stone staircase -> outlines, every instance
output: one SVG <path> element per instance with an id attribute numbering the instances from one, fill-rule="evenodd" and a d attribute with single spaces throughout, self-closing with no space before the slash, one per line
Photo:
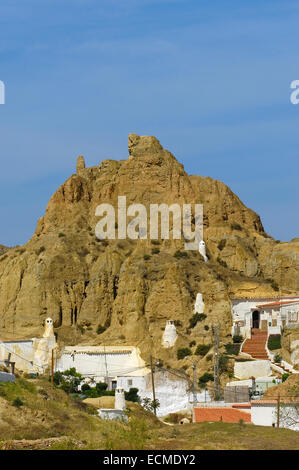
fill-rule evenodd
<path id="1" fill-rule="evenodd" d="M 251 339 L 247 339 L 243 345 L 242 352 L 246 353 L 250 355 L 255 359 L 265 360 L 269 360 L 266 350 L 267 336 L 267 332 L 259 329 L 252 328 L 251 333 Z"/>

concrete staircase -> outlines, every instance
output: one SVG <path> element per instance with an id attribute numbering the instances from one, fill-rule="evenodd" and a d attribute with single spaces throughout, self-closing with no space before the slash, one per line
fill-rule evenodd
<path id="1" fill-rule="evenodd" d="M 252 356 L 254 359 L 269 360 L 266 350 L 267 336 L 267 332 L 259 329 L 252 328 L 251 333 L 251 339 L 247 339 L 243 345 L 242 352 L 246 353 Z"/>

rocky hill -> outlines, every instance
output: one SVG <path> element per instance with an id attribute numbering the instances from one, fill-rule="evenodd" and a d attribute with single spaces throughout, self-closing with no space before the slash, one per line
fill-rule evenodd
<path id="1" fill-rule="evenodd" d="M 9 249 L 9 248 L 3 245 L 0 245 L 0 256 L 1 256 L 6 253 Z"/>
<path id="2" fill-rule="evenodd" d="M 176 348 L 189 346 L 190 342 L 211 344 L 212 340 L 211 325 L 218 324 L 221 328 L 221 339 L 229 335 L 231 326 L 230 296 L 291 294 L 299 291 L 299 238 L 287 243 L 280 243 L 265 233 L 259 216 L 245 206 L 235 194 L 223 183 L 208 177 L 187 174 L 182 166 L 169 151 L 164 150 L 156 138 L 131 134 L 129 138 L 129 158 L 118 161 L 105 160 L 98 166 L 86 168 L 83 156 L 78 157 L 77 170 L 57 191 L 50 200 L 43 217 L 39 220 L 33 237 L 22 247 L 12 248 L 0 256 L 0 329 L 2 338 L 40 336 L 43 321 L 49 316 L 53 318 L 59 341 L 71 344 L 79 343 L 100 344 L 127 344 L 139 346 L 145 357 L 150 353 L 177 367 L 186 366 L 184 362 L 176 359 Z M 198 251 L 184 251 L 184 240 L 98 240 L 95 235 L 95 226 L 99 219 L 94 212 L 100 203 L 111 203 L 116 209 L 118 196 L 127 196 L 127 204 L 142 203 L 148 208 L 150 203 L 202 203 L 204 207 L 204 238 L 209 259 L 206 264 Z M 179 337 L 173 350 L 164 350 L 161 346 L 162 333 L 167 319 L 175 320 Z M 206 318 L 191 328 L 190 319 L 194 312 L 194 303 L 198 291 L 203 294 Z"/>

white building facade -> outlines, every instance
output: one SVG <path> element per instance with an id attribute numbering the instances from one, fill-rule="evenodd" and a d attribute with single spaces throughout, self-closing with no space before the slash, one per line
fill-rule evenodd
<path id="1" fill-rule="evenodd" d="M 299 296 L 297 297 L 260 298 L 237 298 L 231 300 L 231 308 L 233 324 L 232 329 L 232 335 L 241 335 L 245 338 L 251 338 L 251 329 L 255 328 L 267 331 L 270 334 L 280 334 L 283 327 L 295 327 L 299 325 Z"/>
<path id="2" fill-rule="evenodd" d="M 40 374 L 45 372 L 51 366 L 52 350 L 57 348 L 53 327 L 53 322 L 51 318 L 47 318 L 45 322 L 44 333 L 42 338 L 36 338 L 21 340 L 13 340 L 0 342 L 0 362 L 5 364 L 11 362 L 15 364 L 16 369 L 22 372 L 29 373 L 35 373 Z"/>
<path id="3" fill-rule="evenodd" d="M 74 367 L 85 378 L 85 382 L 91 385 L 100 382 L 107 382 L 109 389 L 122 389 L 127 392 L 132 388 L 137 388 L 139 397 L 142 399 L 147 398 L 153 400 L 153 396 L 151 371 L 144 361 L 141 357 L 139 348 L 131 346 L 69 346 L 64 349 L 61 355 L 57 360 L 55 367 L 55 371 L 63 371 Z M 169 371 L 155 368 L 154 377 L 156 399 L 159 400 L 160 406 L 157 411 L 157 416 L 163 416 L 170 413 L 190 409 L 193 397 L 188 379 L 173 374 Z M 210 401 L 209 395 L 204 393 L 198 394 L 197 401 Z"/>

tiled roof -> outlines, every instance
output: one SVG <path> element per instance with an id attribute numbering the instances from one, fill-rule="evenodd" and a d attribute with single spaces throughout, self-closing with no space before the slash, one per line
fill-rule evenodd
<path id="1" fill-rule="evenodd" d="M 251 406 L 256 406 L 273 405 L 273 404 L 277 405 L 277 399 L 265 399 L 263 400 L 254 400 L 251 402 Z M 299 404 L 299 399 L 295 400 L 290 398 L 280 398 L 280 402 L 283 403 L 294 403 Z"/>
<path id="2" fill-rule="evenodd" d="M 194 407 L 194 418 L 195 422 L 217 422 L 221 421 L 229 423 L 238 423 L 241 419 L 247 423 L 251 423 L 251 417 L 250 413 L 242 411 L 237 409 L 229 408 L 203 407 L 205 408 Z"/>
<path id="3" fill-rule="evenodd" d="M 296 301 L 277 302 L 273 302 L 259 305 L 255 306 L 258 308 L 264 307 L 279 306 L 286 305 L 294 303 L 298 303 L 299 301 L 299 300 L 294 300 Z"/>
<path id="4" fill-rule="evenodd" d="M 233 297 L 230 299 L 231 301 L 240 300 L 251 300 L 249 301 L 258 300 L 265 300 L 282 299 L 291 299 L 298 298 L 299 296 L 299 295 L 295 296 L 275 296 L 271 297 L 263 296 L 257 296 L 243 295 L 245 296 L 237 297 Z"/>
<path id="5" fill-rule="evenodd" d="M 246 404 L 239 403 L 241 404 L 234 404 L 233 403 L 232 408 L 240 408 L 249 409 L 251 408 L 251 404 L 250 403 Z"/>

